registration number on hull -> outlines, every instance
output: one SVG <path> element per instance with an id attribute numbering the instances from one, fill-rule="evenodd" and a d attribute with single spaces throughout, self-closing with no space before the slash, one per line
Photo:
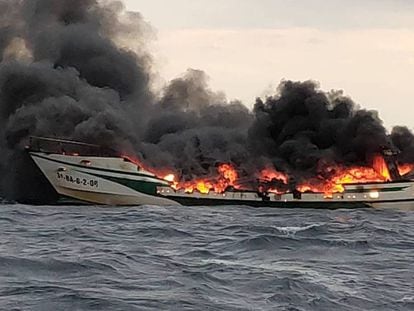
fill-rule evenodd
<path id="1" fill-rule="evenodd" d="M 75 177 L 72 175 L 65 173 L 57 172 L 57 179 L 63 181 L 65 181 L 72 184 L 87 186 L 91 187 L 98 188 L 99 184 L 98 180 L 94 179 L 90 179 L 86 178 Z"/>

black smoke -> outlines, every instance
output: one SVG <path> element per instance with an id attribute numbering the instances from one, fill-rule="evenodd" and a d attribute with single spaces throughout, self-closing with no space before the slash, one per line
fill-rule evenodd
<path id="1" fill-rule="evenodd" d="M 272 98 L 258 99 L 252 111 L 238 101 L 229 102 L 223 93 L 212 91 L 208 85 L 208 78 L 204 72 L 190 69 L 180 77 L 172 81 L 159 93 L 153 90 L 153 62 L 145 44 L 153 37 L 153 30 L 140 14 L 126 11 L 121 1 L 73 0 L 0 0 L 0 149 L 0 196 L 25 202 L 44 203 L 56 198 L 46 181 L 40 181 L 38 171 L 23 150 L 30 135 L 66 138 L 108 146 L 122 152 L 136 153 L 149 167 L 177 172 L 182 180 L 210 176 L 215 173 L 217 165 L 224 162 L 234 164 L 243 180 L 252 183 L 262 168 L 271 166 L 290 175 L 293 180 L 329 175 L 332 164 L 351 165 L 370 165 L 373 156 L 387 146 L 393 145 L 400 150 L 399 161 L 406 163 L 414 163 L 414 136 L 406 127 L 395 127 L 389 136 L 376 112 L 361 109 L 339 91 L 323 92 L 314 81 L 299 82 L 283 81 Z"/>
<path id="2" fill-rule="evenodd" d="M 254 107 L 255 121 L 249 130 L 249 140 L 250 148 L 258 155 L 270 158 L 276 167 L 289 173 L 301 177 L 310 177 L 324 174 L 324 170 L 335 164 L 347 166 L 356 165 L 369 165 L 374 156 L 382 152 L 382 147 L 389 146 L 391 142 L 383 125 L 376 112 L 359 109 L 349 97 L 343 96 L 342 92 L 334 92 L 327 93 L 320 90 L 317 83 L 310 81 L 301 82 L 283 81 L 280 85 L 276 96 L 270 97 L 265 100 L 258 99 Z"/>
<path id="3" fill-rule="evenodd" d="M 134 144 L 144 128 L 154 97 L 150 89 L 151 71 L 151 58 L 146 51 L 142 42 L 151 30 L 139 14 L 126 12 L 121 2 L 115 1 L 75 0 L 0 0 L 0 123 L 1 166 L 0 193 L 9 198 L 22 200 L 35 197 L 42 193 L 39 183 L 32 183 L 37 172 L 32 169 L 27 169 L 27 157 L 22 156 L 22 148 L 30 135 L 53 136 L 96 142 L 116 147 L 127 144 Z M 122 47 L 122 41 L 129 37 L 136 37 L 137 51 Z"/>
<path id="4" fill-rule="evenodd" d="M 197 70 L 189 70 L 183 76 L 174 80 L 167 86 L 158 102 L 154 104 L 155 112 L 152 116 L 142 141 L 141 149 L 144 159 L 154 167 L 163 168 L 172 168 L 181 173 L 184 179 L 190 179 L 196 177 L 205 177 L 215 171 L 216 163 L 230 162 L 239 166 L 248 161 L 249 155 L 246 145 L 247 132 L 248 128 L 253 121 L 253 116 L 244 105 L 239 102 L 227 102 L 223 94 L 213 92 L 208 87 L 206 74 Z"/>

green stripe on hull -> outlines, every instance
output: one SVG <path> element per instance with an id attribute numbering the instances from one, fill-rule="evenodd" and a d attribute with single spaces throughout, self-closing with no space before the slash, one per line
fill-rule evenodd
<path id="1" fill-rule="evenodd" d="M 153 195 L 157 195 L 157 187 L 160 186 L 165 186 L 164 184 L 145 181 L 132 180 L 124 178 L 114 177 L 96 174 L 88 173 L 87 174 L 104 179 L 120 184 L 136 191 L 146 194 Z M 79 172 L 84 173 L 86 172 L 79 171 Z"/>

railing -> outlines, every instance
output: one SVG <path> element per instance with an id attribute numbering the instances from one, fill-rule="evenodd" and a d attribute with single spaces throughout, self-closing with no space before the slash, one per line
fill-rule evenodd
<path id="1" fill-rule="evenodd" d="M 96 156 L 115 157 L 119 155 L 115 150 L 95 144 L 91 144 L 87 143 L 69 140 L 53 138 L 32 136 L 29 141 L 29 145 L 26 147 L 30 151 L 37 152 L 64 154 L 88 156 Z"/>

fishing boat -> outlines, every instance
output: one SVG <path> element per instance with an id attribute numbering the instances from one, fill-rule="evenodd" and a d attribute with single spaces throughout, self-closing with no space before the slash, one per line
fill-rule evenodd
<path id="1" fill-rule="evenodd" d="M 169 181 L 165 180 L 146 170 L 127 157 L 118 155 L 115 151 L 96 145 L 57 139 L 38 137 L 31 137 L 27 150 L 33 160 L 56 191 L 64 199 L 71 199 L 81 203 L 117 206 L 144 205 L 160 205 L 164 206 L 185 205 L 241 205 L 259 207 L 298 208 L 322 208 L 326 209 L 341 208 L 362 208 L 367 207 L 380 208 L 409 208 L 414 207 L 414 181 L 407 179 L 390 182 L 381 182 L 350 184 L 343 185 L 343 191 L 328 196 L 324 193 L 310 192 L 301 193 L 296 191 L 279 194 L 260 191 L 238 190 L 231 187 L 221 192 L 209 191 L 204 193 L 196 190 L 189 192 L 184 189 L 174 189 Z"/>
<path id="2" fill-rule="evenodd" d="M 139 166 L 126 157 L 120 157 L 113 150 L 96 145 L 64 140 L 39 137 L 31 137 L 27 150 L 35 163 L 59 195 L 65 200 L 69 199 L 84 203 L 108 205 L 180 205 L 176 201 L 157 195 L 157 187 L 169 186 L 168 182 L 157 177 Z"/>

